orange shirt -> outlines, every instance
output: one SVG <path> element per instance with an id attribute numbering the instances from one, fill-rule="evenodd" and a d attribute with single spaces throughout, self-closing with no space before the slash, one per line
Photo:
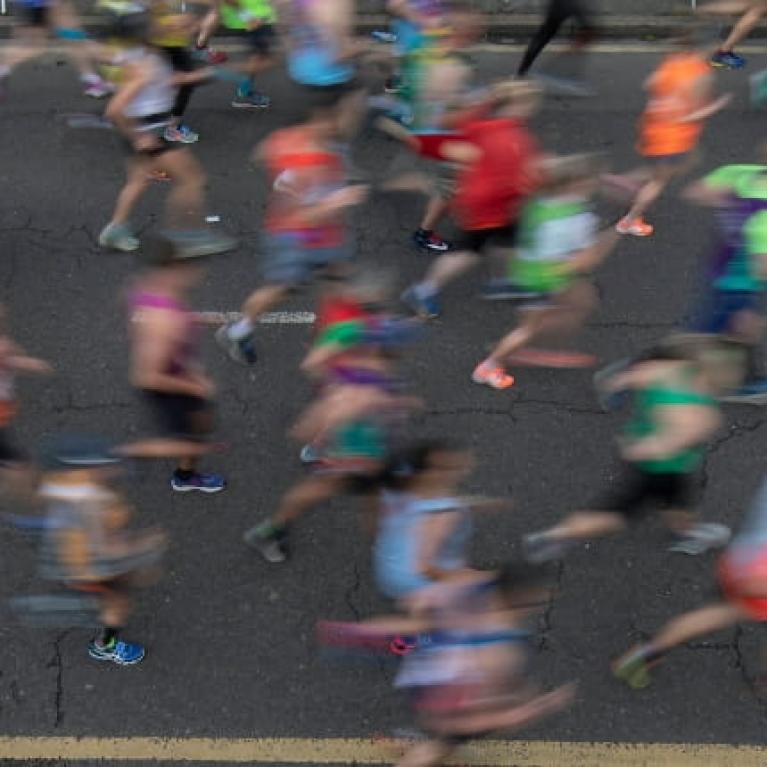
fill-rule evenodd
<path id="1" fill-rule="evenodd" d="M 681 123 L 677 122 L 702 106 L 696 99 L 696 86 L 700 78 L 710 74 L 710 68 L 704 57 L 696 52 L 670 54 L 666 57 L 651 78 L 649 101 L 640 121 L 639 153 L 646 156 L 660 156 L 686 153 L 695 148 L 703 128 L 703 122 Z"/>

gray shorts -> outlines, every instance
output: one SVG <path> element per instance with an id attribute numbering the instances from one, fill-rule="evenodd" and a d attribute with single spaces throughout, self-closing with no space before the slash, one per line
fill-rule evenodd
<path id="1" fill-rule="evenodd" d="M 264 281 L 270 284 L 285 285 L 296 287 L 309 283 L 316 272 L 325 268 L 348 263 L 352 257 L 346 245 L 331 247 L 310 247 L 301 233 L 285 232 L 264 234 L 262 240 L 263 253 L 262 274 Z"/>
<path id="2" fill-rule="evenodd" d="M 416 162 L 418 166 L 418 171 L 427 176 L 433 187 L 433 191 L 443 199 L 447 200 L 452 198 L 455 192 L 457 181 L 457 176 L 460 166 L 456 163 L 437 160 L 425 157 L 417 156 Z"/>

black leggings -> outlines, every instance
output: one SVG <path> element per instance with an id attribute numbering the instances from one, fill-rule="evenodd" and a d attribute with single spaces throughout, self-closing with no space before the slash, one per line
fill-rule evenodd
<path id="1" fill-rule="evenodd" d="M 162 49 L 166 54 L 173 69 L 178 72 L 190 72 L 195 70 L 196 66 L 194 61 L 186 47 L 163 47 Z M 173 118 L 181 118 L 186 110 L 193 90 L 195 85 L 181 85 L 178 90 L 171 114 Z"/>
<path id="2" fill-rule="evenodd" d="M 584 45 L 593 38 L 595 30 L 585 6 L 583 0 L 550 0 L 544 21 L 538 29 L 530 42 L 519 66 L 518 75 L 525 75 L 539 54 L 557 33 L 563 23 L 573 16 L 579 27 L 577 40 L 579 44 Z"/>

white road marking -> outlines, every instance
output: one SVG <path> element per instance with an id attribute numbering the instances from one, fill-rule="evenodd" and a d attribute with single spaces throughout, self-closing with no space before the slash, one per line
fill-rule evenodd
<path id="1" fill-rule="evenodd" d="M 300 325 L 314 324 L 316 317 L 313 312 L 299 311 L 282 311 L 266 313 L 258 320 L 262 324 L 277 324 Z M 204 311 L 196 313 L 199 319 L 202 323 L 217 324 L 222 324 L 239 320 L 243 315 L 239 312 L 228 312 Z"/>

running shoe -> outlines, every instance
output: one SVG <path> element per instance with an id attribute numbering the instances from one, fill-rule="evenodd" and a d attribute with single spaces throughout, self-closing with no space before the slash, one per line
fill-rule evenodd
<path id="1" fill-rule="evenodd" d="M 134 236 L 128 227 L 124 225 L 109 223 L 101 232 L 98 238 L 98 242 L 101 247 L 109 248 L 120 251 L 127 252 L 135 251 L 139 248 L 140 242 L 138 238 Z"/>
<path id="2" fill-rule="evenodd" d="M 218 493 L 224 489 L 226 485 L 225 479 L 221 475 L 211 474 L 193 473 L 189 478 L 182 478 L 178 474 L 174 473 L 170 481 L 171 488 L 177 492 L 200 492 L 208 494 Z"/>
<path id="3" fill-rule="evenodd" d="M 393 75 L 386 80 L 384 84 L 384 91 L 388 94 L 399 94 L 402 90 L 402 82 L 401 77 L 397 75 Z"/>
<path id="4" fill-rule="evenodd" d="M 616 225 L 616 231 L 623 235 L 628 234 L 639 237 L 646 237 L 652 235 L 654 230 L 653 226 L 649 224 L 641 218 L 631 219 L 624 216 Z"/>
<path id="5" fill-rule="evenodd" d="M 514 377 L 506 372 L 504 368 L 500 366 L 490 364 L 486 361 L 482 361 L 475 369 L 472 375 L 472 380 L 474 383 L 486 385 L 498 390 L 503 390 L 509 388 L 514 385 L 515 381 Z"/>
<path id="6" fill-rule="evenodd" d="M 630 652 L 617 661 L 612 666 L 612 670 L 615 677 L 634 689 L 643 689 L 651 684 L 650 670 L 653 664 L 648 663 L 646 649 L 640 645 L 635 650 Z"/>
<path id="7" fill-rule="evenodd" d="M 741 69 L 746 65 L 747 61 L 745 58 L 731 51 L 718 51 L 709 58 L 710 65 L 714 67 L 732 69 Z"/>
<path id="8" fill-rule="evenodd" d="M 527 534 L 523 538 L 523 546 L 526 560 L 535 564 L 539 564 L 558 559 L 562 557 L 571 544 L 569 541 L 561 540 L 557 540 L 553 538 L 545 532 Z"/>
<path id="9" fill-rule="evenodd" d="M 228 55 L 221 51 L 216 50 L 208 46 L 196 48 L 193 53 L 193 57 L 198 60 L 210 65 L 219 65 L 226 62 L 228 59 Z"/>
<path id="10" fill-rule="evenodd" d="M 145 648 L 137 643 L 130 643 L 122 641 L 117 641 L 109 648 L 99 646 L 95 641 L 91 641 L 88 646 L 88 653 L 92 658 L 102 661 L 111 661 L 118 665 L 134 665 L 142 661 L 145 656 Z"/>
<path id="11" fill-rule="evenodd" d="M 389 644 L 389 650 L 393 655 L 404 656 L 416 649 L 417 645 L 417 641 L 416 637 L 410 636 L 400 636 L 393 637 Z"/>
<path id="12" fill-rule="evenodd" d="M 627 405 L 631 397 L 630 390 L 609 390 L 608 383 L 611 378 L 627 370 L 633 362 L 633 358 L 623 358 L 600 369 L 593 376 L 593 382 L 600 406 L 607 412 L 621 409 Z"/>
<path id="13" fill-rule="evenodd" d="M 322 457 L 321 453 L 317 447 L 316 447 L 310 443 L 303 446 L 300 452 L 300 459 L 303 464 L 313 464 L 319 462 Z"/>
<path id="14" fill-rule="evenodd" d="M 427 232 L 423 230 L 417 230 L 412 236 L 412 240 L 417 247 L 430 252 L 439 253 L 443 253 L 449 251 L 452 245 L 433 232 Z"/>
<path id="15" fill-rule="evenodd" d="M 725 546 L 731 538 L 731 531 L 727 526 L 715 523 L 699 523 L 682 535 L 678 536 L 677 541 L 669 547 L 669 551 L 676 553 L 683 553 L 693 556 L 701 554 L 713 549 Z"/>
<path id="16" fill-rule="evenodd" d="M 280 563 L 286 561 L 288 554 L 286 544 L 286 538 L 285 534 L 277 534 L 272 531 L 266 531 L 263 525 L 258 525 L 246 531 L 243 536 L 243 540 L 245 544 L 259 552 L 267 562 L 274 563 Z"/>
<path id="17" fill-rule="evenodd" d="M 168 126 L 164 132 L 164 139 L 169 142 L 174 143 L 180 143 L 189 144 L 197 142 L 199 139 L 199 135 L 186 125 L 182 124 L 176 126 Z"/>
<path id="18" fill-rule="evenodd" d="M 224 233 L 213 231 L 209 229 L 190 231 L 172 231 L 166 232 L 166 236 L 180 249 L 184 258 L 195 258 L 227 252 L 236 248 L 238 243 L 236 239 Z"/>
<path id="19" fill-rule="evenodd" d="M 89 82 L 84 90 L 84 95 L 85 95 L 91 98 L 100 99 L 110 95 L 114 90 L 112 86 L 106 82 L 101 80 Z"/>
<path id="20" fill-rule="evenodd" d="M 723 402 L 734 404 L 762 404 L 767 402 L 767 379 L 757 380 L 745 384 L 740 388 L 719 398 Z"/>
<path id="21" fill-rule="evenodd" d="M 439 317 L 441 312 L 437 293 L 430 296 L 420 297 L 415 287 L 411 287 L 401 294 L 401 301 L 416 315 L 425 319 L 434 319 Z"/>
<path id="22" fill-rule="evenodd" d="M 269 107 L 271 102 L 269 97 L 254 91 L 253 93 L 245 95 L 237 93 L 231 103 L 232 106 L 236 108 L 252 108 L 257 109 Z"/>
<path id="23" fill-rule="evenodd" d="M 248 366 L 254 365 L 258 361 L 258 356 L 254 340 L 252 335 L 244 336 L 240 338 L 233 338 L 229 332 L 229 325 L 220 328 L 215 334 L 215 339 L 218 344 L 228 355 L 235 362 Z"/>

